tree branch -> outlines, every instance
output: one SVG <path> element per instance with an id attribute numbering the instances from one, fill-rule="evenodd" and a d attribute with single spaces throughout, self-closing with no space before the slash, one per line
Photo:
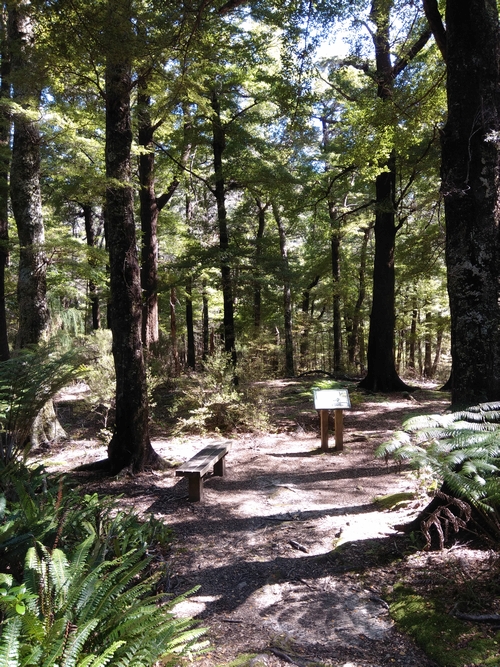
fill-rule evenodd
<path id="1" fill-rule="evenodd" d="M 405 56 L 398 60 L 394 65 L 391 73 L 393 78 L 396 78 L 397 76 L 408 64 L 423 48 L 431 37 L 432 33 L 430 28 L 427 28 L 420 36 L 413 45 L 410 49 Z"/>
<path id="2" fill-rule="evenodd" d="M 437 45 L 445 62 L 446 62 L 447 41 L 446 30 L 440 13 L 438 7 L 437 0 L 423 0 L 423 6 L 426 17 Z"/>
<path id="3" fill-rule="evenodd" d="M 220 16 L 224 16 L 231 12 L 234 9 L 249 2 L 249 0 L 228 0 L 223 6 L 219 8 L 218 13 Z"/>

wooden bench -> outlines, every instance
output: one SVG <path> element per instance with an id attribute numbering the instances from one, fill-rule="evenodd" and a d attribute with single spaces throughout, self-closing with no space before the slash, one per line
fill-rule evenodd
<path id="1" fill-rule="evenodd" d="M 204 479 L 213 465 L 213 476 L 224 476 L 225 472 L 225 457 L 229 449 L 229 445 L 216 445 L 206 447 L 198 452 L 197 454 L 176 469 L 175 476 L 188 476 L 189 501 L 199 501 L 203 500 L 203 485 Z"/>

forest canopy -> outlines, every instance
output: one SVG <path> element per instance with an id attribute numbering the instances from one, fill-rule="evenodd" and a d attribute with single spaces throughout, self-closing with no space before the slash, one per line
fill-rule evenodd
<path id="1" fill-rule="evenodd" d="M 315 370 L 363 378 L 360 385 L 373 392 L 408 389 L 421 377 L 451 384 L 454 403 L 499 399 L 497 214 L 498 116 L 498 13 L 487 0 L 464 3 L 404 0 L 260 3 L 230 0 L 226 3 L 111 0 L 89 3 L 74 0 L 3 2 L 1 30 L 0 228 L 0 359 L 63 331 L 75 337 L 110 328 L 116 381 L 116 424 L 108 447 L 109 467 L 115 472 L 130 464 L 135 470 L 157 462 L 149 437 L 148 373 L 151 360 L 159 360 L 165 379 L 199 367 L 219 349 L 228 357 L 236 386 L 244 368 L 252 367 L 255 374 L 289 376 Z"/>

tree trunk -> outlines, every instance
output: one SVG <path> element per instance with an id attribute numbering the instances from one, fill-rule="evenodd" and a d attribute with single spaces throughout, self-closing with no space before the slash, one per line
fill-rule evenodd
<path id="1" fill-rule="evenodd" d="M 415 370 L 416 366 L 415 360 L 416 358 L 417 329 L 418 317 L 419 313 L 416 298 L 414 298 L 412 305 L 412 313 L 410 330 L 409 343 L 408 368 Z"/>
<path id="2" fill-rule="evenodd" d="M 490 0 L 448 0 L 446 8 L 446 43 L 448 119 L 442 135 L 442 190 L 445 204 L 446 224 L 446 257 L 451 318 L 452 404 L 474 404 L 484 400 L 500 400 L 500 336 L 499 277 L 500 265 L 498 232 L 500 220 L 499 209 L 499 141 L 500 77 L 499 73 L 500 41 L 497 4 Z"/>
<path id="3" fill-rule="evenodd" d="M 278 208 L 273 202 L 272 206 L 273 214 L 278 227 L 280 244 L 280 251 L 282 263 L 283 283 L 284 324 L 285 338 L 285 377 L 295 377 L 293 346 L 292 315 L 292 305 L 290 279 L 285 228 Z"/>
<path id="4" fill-rule="evenodd" d="M 396 154 L 394 148 L 384 165 L 385 169 L 376 177 L 375 242 L 375 252 L 373 278 L 373 295 L 368 346 L 368 373 L 359 386 L 367 390 L 387 392 L 411 389 L 398 376 L 394 361 L 395 291 L 394 252 L 397 228 L 395 223 L 396 207 Z M 371 18 L 376 27 L 373 37 L 376 61 L 376 79 L 378 83 L 377 96 L 388 105 L 392 98 L 394 77 L 402 71 L 411 58 L 421 49 L 428 39 L 424 33 L 409 51 L 406 57 L 393 65 L 391 58 L 390 39 L 390 14 L 393 0 L 372 0 Z"/>
<path id="5" fill-rule="evenodd" d="M 266 221 L 265 214 L 269 204 L 263 205 L 261 201 L 257 198 L 256 202 L 258 209 L 258 228 L 256 237 L 255 258 L 253 284 L 253 291 L 254 297 L 253 301 L 254 327 L 257 334 L 259 332 L 261 324 L 261 278 L 261 266 L 264 234 Z"/>
<path id="6" fill-rule="evenodd" d="M 366 265 L 368 245 L 372 227 L 364 228 L 364 231 L 360 254 L 360 264 L 358 274 L 358 294 L 352 318 L 352 325 L 351 334 L 348 340 L 349 357 L 349 361 L 352 365 L 357 362 L 360 366 L 364 364 L 364 344 L 362 328 L 362 308 L 366 294 Z"/>
<path id="7" fill-rule="evenodd" d="M 187 366 L 194 370 L 196 363 L 195 347 L 194 330 L 193 315 L 192 292 L 192 278 L 188 277 L 186 288 L 186 318 L 187 340 Z"/>
<path id="8" fill-rule="evenodd" d="M 3 110 L 0 114 L 0 361 L 8 360 L 10 355 L 8 335 L 5 294 L 5 273 L 9 258 L 9 251 L 8 244 L 9 240 L 8 229 L 10 150 L 9 142 L 11 121 L 9 111 Z M 0 100 L 5 101 L 10 100 L 10 76 L 11 64 L 7 41 L 7 19 L 5 6 L 3 6 L 0 15 L 1 47 L 0 56 L 1 60 L 0 67 Z"/>
<path id="9" fill-rule="evenodd" d="M 13 86 L 13 100 L 22 108 L 14 114 L 14 131 L 10 180 L 10 190 L 13 212 L 17 228 L 20 246 L 18 287 L 19 323 L 17 346 L 22 347 L 38 343 L 47 330 L 49 318 L 46 296 L 46 259 L 44 249 L 45 242 L 40 185 L 40 135 L 38 123 L 32 117 L 38 110 L 41 92 L 41 84 L 33 54 L 33 27 L 29 14 L 29 3 L 23 0 L 10 10 L 9 23 L 9 34 L 12 58 L 11 71 Z"/>
<path id="10" fill-rule="evenodd" d="M 341 320 L 340 274 L 340 231 L 337 218 L 333 204 L 329 201 L 329 214 L 331 226 L 331 260 L 333 287 L 333 367 L 335 371 L 342 371 L 342 343 Z"/>
<path id="11" fill-rule="evenodd" d="M 209 351 L 209 303 L 206 282 L 204 279 L 203 283 L 202 300 L 202 311 L 203 333 L 203 346 L 202 359 L 204 360 L 208 357 Z"/>
<path id="12" fill-rule="evenodd" d="M 177 337 L 177 332 L 176 311 L 175 309 L 177 300 L 175 287 L 171 287 L 170 294 L 170 330 L 173 362 L 174 368 L 174 374 L 177 378 L 180 374 L 180 364 Z"/>
<path id="13" fill-rule="evenodd" d="M 213 148 L 215 183 L 215 195 L 217 206 L 217 214 L 219 229 L 219 242 L 221 261 L 221 276 L 223 299 L 224 348 L 226 353 L 230 354 L 234 365 L 236 365 L 235 330 L 234 321 L 234 304 L 232 290 L 231 269 L 229 259 L 229 237 L 227 223 L 227 214 L 225 202 L 225 183 L 223 169 L 222 157 L 226 146 L 225 131 L 220 114 L 220 104 L 216 91 L 212 93 L 211 105 L 214 113 L 212 125 L 213 137 Z"/>
<path id="14" fill-rule="evenodd" d="M 88 283 L 89 297 L 91 308 L 92 331 L 98 330 L 100 327 L 100 317 L 99 298 L 97 286 L 91 278 Z M 90 204 L 82 204 L 82 208 L 83 212 L 87 246 L 91 248 L 95 247 L 95 231 L 92 207 Z M 88 261 L 92 269 L 95 263 L 92 258 Z"/>
<path id="15" fill-rule="evenodd" d="M 318 274 L 303 292 L 302 307 L 301 307 L 303 322 L 303 326 L 300 339 L 300 362 L 303 369 L 306 369 L 308 365 L 309 345 L 309 338 L 310 320 L 312 317 L 312 308 L 309 315 L 310 295 L 311 290 L 319 283 L 320 277 Z"/>
<path id="16" fill-rule="evenodd" d="M 142 85 L 138 93 L 137 109 L 139 145 L 144 149 L 139 155 L 139 194 L 142 241 L 141 250 L 141 284 L 143 296 L 142 327 L 142 341 L 145 348 L 149 349 L 158 343 L 159 337 L 158 314 L 158 242 L 157 238 L 158 210 L 155 192 L 154 175 L 154 168 L 155 156 L 152 142 L 154 131 L 151 121 L 150 112 L 150 97 Z"/>
<path id="17" fill-rule="evenodd" d="M 125 45 L 132 43 L 132 26 L 129 0 L 108 0 L 108 50 L 106 64 L 106 145 L 105 150 L 107 186 L 106 191 L 106 211 L 110 269 L 110 310 L 116 380 L 116 419 L 115 430 L 108 447 L 109 468 L 115 474 L 126 466 L 137 472 L 149 465 L 159 464 L 159 458 L 151 446 L 148 421 L 149 416 L 145 366 L 142 348 L 141 329 L 142 298 L 133 209 L 133 192 L 131 184 L 131 150 L 132 136 L 130 110 L 131 72 L 131 56 Z"/>
<path id="18" fill-rule="evenodd" d="M 387 164 L 388 170 L 379 174 L 376 180 L 376 198 L 377 202 L 375 226 L 375 253 L 373 277 L 373 295 L 368 344 L 368 373 L 358 386 L 368 390 L 386 392 L 410 389 L 399 377 L 395 369 L 394 356 L 395 296 L 394 251 L 396 231 L 394 212 L 395 170 L 395 156 L 393 152 Z"/>

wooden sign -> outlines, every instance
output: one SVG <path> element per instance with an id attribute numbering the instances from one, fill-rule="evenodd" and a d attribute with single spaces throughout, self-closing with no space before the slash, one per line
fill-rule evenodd
<path id="1" fill-rule="evenodd" d="M 324 390 L 314 389 L 314 406 L 316 410 L 348 409 L 351 408 L 349 394 L 347 389 Z"/>
<path id="2" fill-rule="evenodd" d="M 314 407 L 319 413 L 320 418 L 321 446 L 322 451 L 328 451 L 328 417 L 330 409 L 335 411 L 335 451 L 342 451 L 343 447 L 343 409 L 350 409 L 351 405 L 348 390 L 344 389 L 332 390 L 324 390 L 314 389 Z"/>

